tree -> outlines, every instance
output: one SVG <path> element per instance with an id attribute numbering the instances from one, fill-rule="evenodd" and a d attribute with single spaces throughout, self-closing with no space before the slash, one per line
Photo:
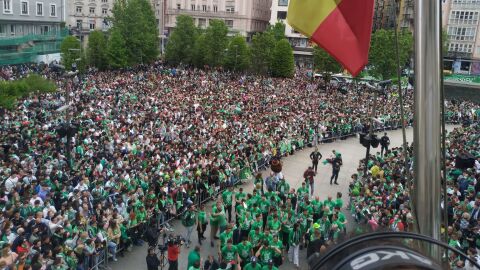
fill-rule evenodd
<path id="1" fill-rule="evenodd" d="M 112 11 L 113 15 L 112 20 L 114 24 L 113 30 L 118 30 L 124 40 L 129 64 L 134 65 L 140 63 L 148 63 L 153 61 L 159 56 L 158 29 L 154 12 L 151 5 L 148 0 L 117 0 Z"/>
<path id="2" fill-rule="evenodd" d="M 329 54 L 322 48 L 318 46 L 315 46 L 313 51 L 314 69 L 322 72 L 324 80 L 326 83 L 330 81 L 331 75 L 331 73 L 336 73 L 341 71 L 342 70 L 342 66 Z"/>
<path id="3" fill-rule="evenodd" d="M 250 62 L 250 53 L 246 41 L 244 37 L 239 35 L 235 35 L 230 41 L 228 46 L 226 55 L 225 60 L 225 65 L 228 69 L 236 71 L 244 71 L 249 68 Z"/>
<path id="4" fill-rule="evenodd" d="M 89 36 L 89 40 L 87 50 L 87 57 L 89 65 L 97 68 L 100 70 L 104 70 L 108 66 L 107 49 L 107 42 L 104 33 L 97 30 L 92 32 Z"/>
<path id="5" fill-rule="evenodd" d="M 127 67 L 128 59 L 125 41 L 122 37 L 118 29 L 114 28 L 111 33 L 108 43 L 107 54 L 108 63 L 110 67 L 115 69 Z"/>
<path id="6" fill-rule="evenodd" d="M 225 21 L 215 19 L 211 20 L 205 34 L 206 40 L 206 47 L 207 49 L 205 59 L 207 64 L 212 67 L 217 67 L 223 64 L 224 53 L 228 43 L 228 39 L 227 35 L 228 33 L 228 29 L 224 22 Z"/>
<path id="7" fill-rule="evenodd" d="M 205 57 L 207 50 L 207 46 L 206 37 L 205 33 L 202 33 L 196 38 L 195 43 L 193 49 L 193 57 L 192 61 L 195 66 L 199 68 L 203 68 L 206 64 L 206 60 Z"/>
<path id="8" fill-rule="evenodd" d="M 279 41 L 285 38 L 285 30 L 286 26 L 282 21 L 278 21 L 272 26 L 271 24 L 266 31 L 272 33 L 277 41 Z"/>
<path id="9" fill-rule="evenodd" d="M 293 77 L 294 73 L 295 66 L 294 61 L 293 50 L 290 44 L 287 39 L 282 39 L 276 43 L 275 49 L 273 53 L 272 72 L 273 77 Z"/>
<path id="10" fill-rule="evenodd" d="M 78 62 L 77 59 L 81 59 L 82 54 L 81 53 L 81 46 L 80 42 L 76 37 L 72 36 L 68 36 L 62 41 L 60 49 L 61 51 L 61 60 L 67 71 L 72 69 L 72 64 Z"/>
<path id="11" fill-rule="evenodd" d="M 254 72 L 265 75 L 270 73 L 273 59 L 273 52 L 275 47 L 276 41 L 274 35 L 270 32 L 266 32 L 262 33 L 258 33 L 253 36 L 251 44 L 251 64 Z"/>
<path id="12" fill-rule="evenodd" d="M 386 80 L 395 76 L 397 71 L 397 62 L 395 53 L 395 43 L 394 30 L 387 30 L 381 29 L 372 34 L 371 49 L 370 47 L 369 61 L 371 68 L 371 73 L 375 78 Z M 398 33 L 399 52 L 400 64 L 403 67 L 407 62 L 413 50 L 413 38 L 411 33 L 407 31 L 403 31 Z"/>
<path id="13" fill-rule="evenodd" d="M 197 31 L 192 17 L 185 15 L 177 15 L 176 27 L 172 32 L 166 45 L 165 57 L 168 62 L 175 65 L 180 63 L 184 63 L 189 64 L 193 63 L 193 57 L 196 52 L 194 48 L 196 45 L 197 36 Z"/>

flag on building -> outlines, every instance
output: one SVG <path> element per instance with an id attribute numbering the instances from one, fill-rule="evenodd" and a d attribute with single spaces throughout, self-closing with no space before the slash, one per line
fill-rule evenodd
<path id="1" fill-rule="evenodd" d="M 370 39 L 372 28 L 372 22 L 374 6 L 374 0 L 291 0 L 288 11 L 287 21 L 294 29 L 302 33 L 310 38 L 317 44 L 324 49 L 339 62 L 354 76 L 358 75 L 368 62 L 368 53 L 370 45 Z"/>

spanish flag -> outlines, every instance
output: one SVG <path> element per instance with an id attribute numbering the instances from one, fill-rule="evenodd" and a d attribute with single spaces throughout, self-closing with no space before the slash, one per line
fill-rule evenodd
<path id="1" fill-rule="evenodd" d="M 310 38 L 339 62 L 354 76 L 358 75 L 368 62 L 368 54 L 370 42 L 374 4 L 374 0 L 291 0 L 288 11 L 287 21 L 293 28 Z"/>

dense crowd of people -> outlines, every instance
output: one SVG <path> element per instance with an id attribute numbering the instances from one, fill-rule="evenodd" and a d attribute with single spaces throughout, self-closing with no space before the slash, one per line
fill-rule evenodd
<path id="1" fill-rule="evenodd" d="M 407 168 L 404 163 L 404 152 L 401 147 L 389 150 L 382 156 L 380 152 L 372 156 L 368 165 L 368 175 L 363 175 L 365 161 L 363 160 L 358 169 L 358 174 L 352 175 L 352 182 L 350 186 L 351 210 L 356 221 L 361 224 L 365 224 L 365 227 L 356 227 L 360 230 L 375 231 L 387 228 L 394 231 L 412 231 L 414 226 L 414 220 L 409 206 L 410 202 L 410 190 L 406 175 L 413 173 L 411 158 Z M 480 223 L 480 126 L 478 122 L 470 126 L 459 127 L 449 133 L 446 141 L 447 149 L 446 159 L 447 181 L 447 205 L 442 204 L 442 208 L 447 209 L 449 228 L 441 228 L 448 231 L 449 245 L 459 249 L 476 261 L 480 263 Z M 477 269 L 472 265 L 452 252 L 449 257 L 453 269 Z M 411 146 L 408 150 L 409 156 L 413 155 Z"/>
<path id="2" fill-rule="evenodd" d="M 220 193 L 221 203 L 217 203 L 209 219 L 212 238 L 220 231 L 220 243 L 210 242 L 219 248 L 221 263 L 229 262 L 244 266 L 258 259 L 260 265 L 279 265 L 282 251 L 290 250 L 290 259 L 298 267 L 298 248 L 313 243 L 320 248 L 338 240 L 345 232 L 345 220 L 341 212 L 341 196 L 322 202 L 310 194 L 308 181 L 297 190 L 290 189 L 287 181 L 275 173 L 266 181 L 257 177 L 258 186 L 252 194 L 233 194 L 232 184 L 249 178 L 270 160 L 291 154 L 315 140 L 326 141 L 352 135 L 369 127 L 367 114 L 373 94 L 359 90 L 349 83 L 342 92 L 332 85 L 317 90 L 318 83 L 300 74 L 292 79 L 277 79 L 254 76 L 241 76 L 215 70 L 171 69 L 157 64 L 122 71 L 92 72 L 77 78 L 65 78 L 45 68 L 31 67 L 2 68 L 2 78 L 7 80 L 24 76 L 29 72 L 40 72 L 58 83 L 60 92 L 22 100 L 15 111 L 1 111 L 0 140 L 3 150 L 0 163 L 0 201 L 3 211 L 1 226 L 2 253 L 0 267 L 13 269 L 17 265 L 30 269 L 88 269 L 96 266 L 106 249 L 111 260 L 117 260 L 117 252 L 128 250 L 133 245 L 142 245 L 142 239 L 154 244 L 157 237 L 156 228 L 172 217 L 181 217 L 190 236 L 196 225 L 201 241 L 207 216 L 188 212 L 208 198 Z M 397 96 L 388 88 L 379 98 L 381 107 L 377 116 L 388 127 L 398 127 Z M 472 106 L 464 103 L 448 103 L 454 121 L 466 114 L 475 114 Z M 74 128 L 64 129 L 67 113 Z M 413 95 L 407 91 L 406 103 L 411 105 Z M 65 93 L 69 93 L 69 108 L 65 110 Z M 407 110 L 407 122 L 411 122 L 412 112 Z"/>

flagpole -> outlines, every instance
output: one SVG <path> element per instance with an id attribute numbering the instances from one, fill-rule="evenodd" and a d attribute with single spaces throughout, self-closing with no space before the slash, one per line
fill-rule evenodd
<path id="1" fill-rule="evenodd" d="M 441 177 L 440 162 L 441 155 L 440 146 L 441 131 L 440 126 L 440 83 L 441 79 L 440 66 L 440 28 L 441 12 L 440 1 L 415 1 L 415 47 L 415 82 L 414 109 L 415 113 L 414 134 L 414 158 L 415 187 L 416 191 L 414 205 L 419 232 L 436 240 L 440 240 L 440 220 L 441 216 L 440 205 L 440 181 Z M 425 247 L 432 256 L 440 261 L 440 254 L 438 249 Z"/>
<path id="2" fill-rule="evenodd" d="M 402 134 L 403 145 L 404 159 L 405 173 L 407 177 L 406 182 L 406 187 L 410 192 L 411 179 L 410 175 L 410 171 L 408 167 L 408 148 L 406 136 L 406 130 L 404 109 L 403 94 L 401 83 L 401 68 L 399 52 L 397 21 L 397 1 L 395 1 L 394 9 L 394 22 L 395 44 L 396 56 L 397 66 L 398 94 L 398 98 L 400 109 L 401 120 Z"/>

